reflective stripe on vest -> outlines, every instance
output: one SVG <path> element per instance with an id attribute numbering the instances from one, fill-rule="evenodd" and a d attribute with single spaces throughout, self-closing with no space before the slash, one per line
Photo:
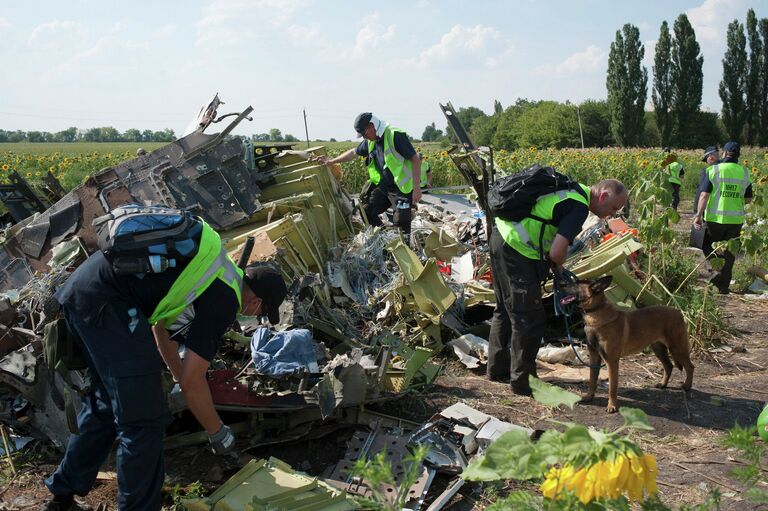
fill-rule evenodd
<path id="1" fill-rule="evenodd" d="M 750 183 L 749 173 L 747 169 L 740 165 L 735 163 L 726 162 L 713 165 L 707 171 L 709 179 L 713 186 L 704 215 L 704 221 L 722 224 L 742 224 L 744 220 L 744 195 Z"/>
<path id="2" fill-rule="evenodd" d="M 683 167 L 679 162 L 671 162 L 667 168 L 669 173 L 668 182 L 675 184 L 682 184 L 680 177 L 680 174 Z"/>
<path id="3" fill-rule="evenodd" d="M 413 189 L 413 175 L 412 162 L 406 159 L 395 150 L 394 141 L 394 134 L 398 132 L 403 133 L 402 131 L 387 124 L 382 138 L 383 142 L 384 160 L 386 168 L 392 173 L 394 180 L 399 190 L 405 194 L 410 193 Z M 371 160 L 368 165 L 369 177 L 373 184 L 378 184 L 380 180 L 380 175 L 375 165 L 373 153 L 376 148 L 376 142 L 369 140 L 368 147 Z"/>
<path id="4" fill-rule="evenodd" d="M 519 222 L 508 221 L 497 217 L 495 222 L 500 234 L 507 244 L 522 255 L 530 259 L 540 260 L 542 253 L 546 254 L 549 250 L 559 227 L 547 223 L 543 224 L 539 221 L 532 218 L 526 218 Z M 539 197 L 531 212 L 531 214 L 548 221 L 552 220 L 554 209 L 556 205 L 564 200 L 572 199 L 589 206 L 589 200 L 577 191 L 571 190 L 560 190 L 560 191 Z M 580 184 L 587 197 L 590 197 L 590 192 L 588 187 Z M 541 250 L 538 244 L 542 228 L 543 229 L 542 244 Z"/>
<path id="5" fill-rule="evenodd" d="M 241 288 L 242 284 L 243 272 L 227 254 L 216 231 L 204 222 L 200 240 L 200 247 L 197 253 L 173 283 L 170 289 L 157 306 L 148 322 L 153 325 L 163 321 L 166 327 L 174 323 L 181 313 L 208 288 L 216 277 L 233 289 L 237 297 L 238 303 L 242 306 Z"/>

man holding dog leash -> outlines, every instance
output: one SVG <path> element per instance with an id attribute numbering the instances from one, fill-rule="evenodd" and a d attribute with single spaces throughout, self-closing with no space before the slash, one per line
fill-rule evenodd
<path id="1" fill-rule="evenodd" d="M 579 184 L 582 194 L 577 190 L 563 190 L 539 197 L 530 213 L 539 219 L 527 217 L 518 223 L 497 218 L 490 239 L 491 258 L 496 304 L 491 324 L 487 373 L 488 379 L 509 383 L 514 394 L 530 396 L 529 375 L 536 376 L 536 358 L 545 327 L 545 312 L 541 297 L 541 284 L 546 278 L 550 268 L 559 272 L 566 259 L 569 245 L 580 231 L 590 211 L 600 218 L 608 218 L 622 209 L 627 200 L 627 190 L 619 180 L 608 179 L 589 187 Z"/>

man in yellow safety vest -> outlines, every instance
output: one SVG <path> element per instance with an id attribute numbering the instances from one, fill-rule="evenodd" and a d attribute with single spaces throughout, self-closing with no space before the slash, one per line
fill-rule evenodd
<path id="1" fill-rule="evenodd" d="M 231 429 L 223 424 L 214 406 L 206 378 L 207 368 L 218 350 L 221 337 L 239 313 L 252 316 L 266 315 L 273 324 L 279 323 L 279 307 L 288 292 L 282 277 L 273 267 L 249 266 L 243 272 L 228 256 L 217 233 L 201 220 L 202 228 L 195 238 L 199 251 L 188 261 L 160 272 L 137 275 L 116 274 L 111 263 L 101 251 L 94 253 L 77 269 L 55 295 L 70 328 L 79 337 L 78 344 L 88 365 L 91 383 L 77 418 L 79 434 L 71 436 L 62 463 L 45 482 L 53 496 L 44 509 L 55 511 L 78 509 L 73 497 L 87 494 L 95 482 L 100 467 L 117 439 L 118 509 L 160 510 L 163 479 L 163 430 L 170 419 L 163 388 L 161 370 L 163 361 L 181 388 L 189 409 L 208 434 L 211 449 L 217 454 L 227 454 L 234 450 L 235 438 Z M 179 354 L 179 343 L 171 339 L 168 330 L 185 309 L 194 309 L 194 315 L 183 343 L 185 348 L 183 359 Z"/>
<path id="2" fill-rule="evenodd" d="M 627 189 L 618 180 L 604 180 L 591 187 L 579 184 L 581 190 L 562 190 L 538 198 L 529 217 L 517 222 L 496 218 L 490 241 L 491 260 L 496 303 L 491 324 L 487 373 L 488 379 L 509 383 L 514 394 L 531 395 L 529 376 L 536 376 L 536 357 L 545 328 L 545 313 L 541 298 L 541 284 L 546 278 L 550 268 L 559 272 L 566 258 L 569 245 L 580 231 L 590 211 L 601 218 L 611 217 L 623 208 L 627 199 Z"/>
<path id="3" fill-rule="evenodd" d="M 365 139 L 357 146 L 332 159 L 322 157 L 318 158 L 322 163 L 330 164 L 347 162 L 359 157 L 365 158 L 370 182 L 360 196 L 366 221 L 371 225 L 378 226 L 384 224 L 379 216 L 391 207 L 394 211 L 393 224 L 398 227 L 408 242 L 411 228 L 411 208 L 421 199 L 421 161 L 406 133 L 384 122 L 368 111 L 358 115 L 354 122 L 354 128 L 359 136 Z"/>
<path id="4" fill-rule="evenodd" d="M 723 267 L 710 281 L 723 295 L 728 293 L 736 256 L 725 247 L 720 255 L 714 251 L 712 245 L 716 242 L 728 240 L 739 237 L 744 220 L 744 205 L 751 202 L 753 195 L 752 186 L 748 169 L 738 163 L 741 148 L 737 142 L 731 141 L 723 146 L 722 156 L 719 162 L 707 168 L 707 177 L 700 195 L 696 214 L 693 221 L 694 228 L 698 230 L 703 228 L 702 217 L 706 228 L 702 250 L 706 256 L 713 255 L 724 259 Z"/>
<path id="5" fill-rule="evenodd" d="M 680 200 L 680 190 L 682 182 L 682 178 L 684 177 L 684 167 L 673 154 L 668 158 L 675 158 L 666 166 L 666 171 L 668 174 L 667 179 L 672 189 L 672 202 L 671 207 L 676 210 L 677 210 Z M 667 148 L 664 148 L 664 152 L 669 153 L 671 149 Z"/>

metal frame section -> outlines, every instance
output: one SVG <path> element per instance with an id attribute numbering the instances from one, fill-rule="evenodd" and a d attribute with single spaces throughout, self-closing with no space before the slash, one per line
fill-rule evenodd
<path id="1" fill-rule="evenodd" d="M 249 107 L 239 113 L 220 133 L 208 135 L 201 131 L 209 122 L 187 135 L 154 151 L 103 169 L 68 194 L 62 194 L 63 190 L 53 175 L 44 177 L 45 194 L 41 197 L 19 174 L 11 173 L 11 185 L 0 185 L 0 197 L 17 223 L 8 232 L 0 250 L 7 262 L 0 267 L 5 268 L 13 258 L 24 258 L 33 271 L 47 271 L 52 248 L 66 236 L 78 236 L 89 251 L 97 250 L 95 229 L 91 224 L 92 219 L 100 216 L 117 206 L 132 202 L 143 204 L 163 204 L 188 210 L 201 217 L 216 230 L 230 229 L 249 222 L 252 216 L 262 208 L 260 180 L 261 167 L 273 168 L 276 157 L 272 152 L 265 156 L 263 165 L 255 165 L 255 171 L 248 168 L 241 139 L 226 137 L 253 109 Z M 5 270 L 5 278 L 0 277 L 0 291 L 9 289 L 11 278 Z M 214 109 L 206 115 L 215 117 L 215 108 L 219 103 L 215 100 L 210 106 Z M 52 207 L 45 203 L 57 199 Z M 42 214 L 35 218 L 29 216 L 38 212 Z"/>
<path id="2" fill-rule="evenodd" d="M 10 213 L 15 223 L 19 222 L 36 213 L 45 211 L 48 206 L 40 199 L 24 178 L 15 171 L 12 171 L 9 175 L 9 183 L 0 184 L 0 199 Z"/>
<path id="3" fill-rule="evenodd" d="M 473 188 L 477 195 L 479 204 L 485 213 L 487 236 L 490 237 L 493 221 L 487 201 L 488 192 L 493 181 L 495 172 L 493 162 L 493 153 L 491 148 L 479 148 L 473 143 L 458 117 L 456 112 L 450 101 L 446 105 L 438 104 L 461 145 L 461 152 L 455 155 L 456 147 L 450 150 L 449 154 L 454 164 L 462 175 Z"/>

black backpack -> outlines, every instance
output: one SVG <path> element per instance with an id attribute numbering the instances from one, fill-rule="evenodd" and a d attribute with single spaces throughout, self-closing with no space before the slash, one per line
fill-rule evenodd
<path id="1" fill-rule="evenodd" d="M 490 188 L 487 200 L 491 215 L 508 221 L 520 222 L 525 218 L 532 218 L 548 224 L 544 219 L 531 215 L 531 211 L 539 197 L 562 190 L 574 190 L 588 198 L 580 185 L 569 177 L 550 167 L 543 167 L 537 163 L 516 173 L 497 179 Z"/>
<path id="2" fill-rule="evenodd" d="M 160 205 L 144 206 L 136 204 L 128 204 L 114 209 L 107 214 L 93 220 L 93 225 L 97 227 L 97 244 L 106 257 L 112 263 L 114 271 L 118 274 L 158 273 L 194 257 L 199 249 L 199 235 L 202 230 L 202 224 L 189 212 Z"/>

